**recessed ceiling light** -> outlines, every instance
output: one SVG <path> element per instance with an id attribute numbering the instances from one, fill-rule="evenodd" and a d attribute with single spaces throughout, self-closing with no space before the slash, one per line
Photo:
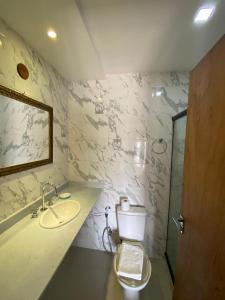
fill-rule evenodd
<path id="1" fill-rule="evenodd" d="M 213 5 L 211 6 L 203 7 L 199 9 L 194 19 L 194 23 L 204 23 L 208 21 L 212 16 L 215 10 L 215 6 Z"/>
<path id="2" fill-rule="evenodd" d="M 47 35 L 48 33 L 49 38 L 54 39 L 58 38 L 57 37 L 57 34 L 54 30 L 50 29 L 52 30 L 48 30 Z"/>
<path id="3" fill-rule="evenodd" d="M 1 39 L 0 40 L 0 47 L 3 47 L 3 43 Z"/>

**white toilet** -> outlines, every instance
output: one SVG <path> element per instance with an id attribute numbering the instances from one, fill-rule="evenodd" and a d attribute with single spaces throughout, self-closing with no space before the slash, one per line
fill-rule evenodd
<path id="1" fill-rule="evenodd" d="M 114 257 L 114 270 L 118 280 L 119 284 L 123 287 L 124 297 L 125 300 L 135 300 L 139 299 L 139 293 L 147 284 L 150 278 L 151 274 L 151 263 L 142 243 L 144 241 L 144 237 L 146 218 L 147 213 L 144 207 L 130 206 L 129 210 L 127 211 L 122 210 L 120 205 L 117 208 L 117 213 L 118 227 L 120 239 L 128 241 L 134 245 L 137 245 L 143 248 L 144 254 L 142 276 L 141 280 L 137 280 L 117 275 L 120 256 L 121 244 L 117 246 L 117 250 Z"/>

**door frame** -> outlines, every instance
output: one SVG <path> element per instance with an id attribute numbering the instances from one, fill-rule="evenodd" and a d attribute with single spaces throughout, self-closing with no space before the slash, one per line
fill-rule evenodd
<path id="1" fill-rule="evenodd" d="M 173 284 L 174 284 L 175 279 L 173 274 L 171 265 L 170 264 L 168 256 L 166 250 L 167 250 L 168 232 L 169 216 L 171 195 L 171 191 L 172 171 L 173 167 L 172 165 L 173 151 L 173 147 L 174 131 L 175 121 L 183 117 L 187 116 L 187 109 L 186 109 L 173 116 L 172 119 L 172 146 L 171 157 L 170 174 L 170 184 L 169 201 L 168 211 L 167 222 L 167 230 L 166 245 L 165 256 L 169 270 Z"/>

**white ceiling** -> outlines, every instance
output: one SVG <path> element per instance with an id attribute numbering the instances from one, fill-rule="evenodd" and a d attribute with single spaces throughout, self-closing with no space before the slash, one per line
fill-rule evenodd
<path id="1" fill-rule="evenodd" d="M 78 0 L 19 0 L 0 0 L 0 15 L 7 23 L 19 33 L 51 64 L 65 77 L 72 80 L 83 79 L 96 79 L 103 78 L 105 73 L 145 72 L 162 71 L 178 71 L 191 70 L 225 32 L 225 0 L 214 0 L 213 3 L 217 3 L 217 9 L 212 19 L 205 25 L 197 26 L 193 24 L 193 19 L 198 7 L 210 1 L 194 0 Z M 50 26 L 57 31 L 58 41 L 50 41 L 45 33 Z"/>
<path id="2" fill-rule="evenodd" d="M 89 35 L 84 24 L 77 6 L 73 0 L 0 0 L 0 16 L 31 45 L 51 64 L 56 68 L 58 72 L 66 78 L 74 80 L 80 79 L 99 78 L 104 77 L 102 66 L 94 48 Z M 54 28 L 57 32 L 58 37 L 56 41 L 50 40 L 47 35 L 48 28 Z"/>
<path id="3" fill-rule="evenodd" d="M 114 73 L 136 71 L 160 71 L 183 70 L 190 70 L 225 32 L 225 0 L 218 4 L 217 10 L 212 20 L 203 26 L 193 26 L 193 19 L 198 8 L 205 2 L 196 0 L 112 0 L 108 1 L 104 0 L 80 0 L 78 3 L 86 25 L 101 59 L 105 73 Z"/>

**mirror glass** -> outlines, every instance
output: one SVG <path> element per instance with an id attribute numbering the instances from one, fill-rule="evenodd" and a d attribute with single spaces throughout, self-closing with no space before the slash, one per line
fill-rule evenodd
<path id="1" fill-rule="evenodd" d="M 24 95 L 0 86 L 0 176 L 6 175 L 35 167 L 49 163 L 51 163 L 53 159 L 52 134 L 53 136 L 53 111 L 51 107 L 30 98 Z"/>
<path id="2" fill-rule="evenodd" d="M 22 102 L 0 95 L 0 168 L 46 159 L 49 157 L 49 149 L 48 112 Z"/>

